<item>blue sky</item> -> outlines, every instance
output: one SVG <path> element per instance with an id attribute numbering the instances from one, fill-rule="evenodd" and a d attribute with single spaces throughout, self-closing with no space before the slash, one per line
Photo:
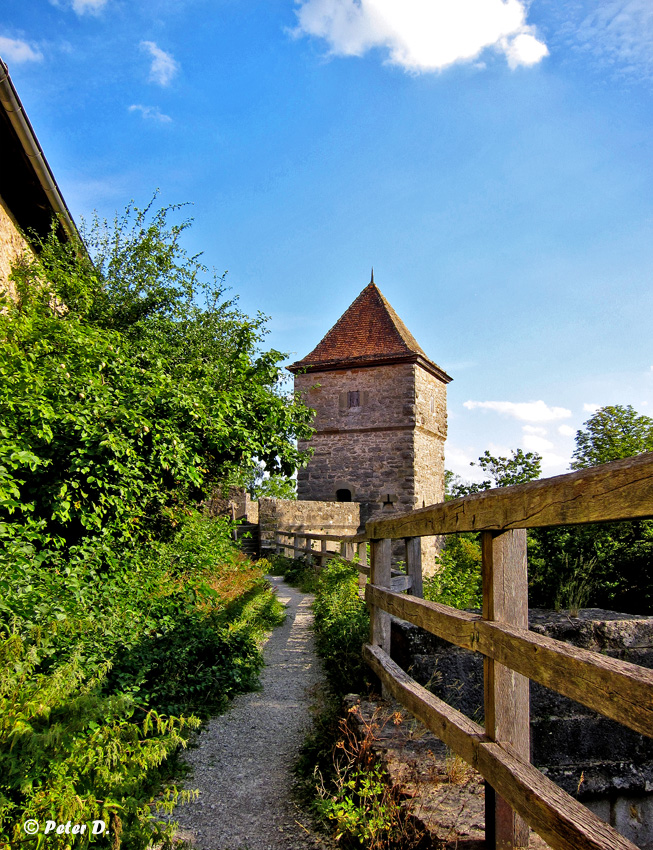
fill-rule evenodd
<path id="1" fill-rule="evenodd" d="M 467 478 L 475 475 L 469 464 L 487 448 L 500 453 L 519 446 L 543 453 L 545 475 L 567 470 L 576 431 L 598 405 L 620 403 L 653 416 L 653 354 L 651 343 L 653 244 L 653 3 L 646 0 L 273 0 L 4 0 L 0 14 L 0 49 L 74 218 L 113 214 L 133 199 L 144 205 L 158 187 L 162 203 L 191 202 L 195 224 L 185 245 L 227 277 L 244 310 L 270 316 L 268 344 L 299 358 L 307 354 L 368 282 L 371 264 L 378 284 L 430 357 L 450 374 L 447 465 Z"/>

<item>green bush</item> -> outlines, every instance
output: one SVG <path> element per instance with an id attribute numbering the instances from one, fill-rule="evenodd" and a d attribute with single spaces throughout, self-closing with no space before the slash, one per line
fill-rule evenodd
<path id="1" fill-rule="evenodd" d="M 108 825 L 111 836 L 99 841 L 99 846 L 120 846 L 121 836 L 132 850 L 143 850 L 153 841 L 169 842 L 169 829 L 157 821 L 149 801 L 156 790 L 159 768 L 168 756 L 186 743 L 186 731 L 198 725 L 199 720 L 169 717 L 140 709 L 129 695 L 106 695 L 102 691 L 104 671 L 91 678 L 85 675 L 78 655 L 49 674 L 38 673 L 44 641 L 27 644 L 16 634 L 0 643 L 0 846 L 39 847 L 38 836 L 31 839 L 21 830 L 24 820 L 32 818 L 43 824 L 48 820 L 89 824 L 98 818 Z M 68 836 L 50 836 L 48 846 L 70 847 Z M 89 834 L 76 838 L 75 847 L 88 847 Z M 167 797 L 170 802 L 178 796 L 177 789 L 170 788 Z"/>
<path id="2" fill-rule="evenodd" d="M 369 612 L 359 593 L 358 572 L 355 568 L 334 558 L 317 575 L 316 596 L 313 606 L 315 617 L 316 649 L 324 660 L 327 679 L 336 693 L 363 692 L 368 689 L 370 682 L 370 672 L 362 657 L 362 647 L 369 639 Z"/>
<path id="3" fill-rule="evenodd" d="M 271 568 L 271 574 L 276 575 L 281 575 L 290 585 L 298 587 L 302 592 L 309 593 L 314 593 L 318 585 L 318 576 L 320 569 L 313 563 L 309 563 L 304 557 L 292 558 L 276 554 L 271 556 L 270 560 Z"/>
<path id="4" fill-rule="evenodd" d="M 255 686 L 262 659 L 257 645 L 263 631 L 282 619 L 281 607 L 257 569 L 235 550 L 228 524 L 202 516 L 196 507 L 218 484 L 261 464 L 269 474 L 290 475 L 301 458 L 294 440 L 308 436 L 310 411 L 280 390 L 280 353 L 258 350 L 265 332 L 261 315 L 251 320 L 225 299 L 222 281 L 202 282 L 203 268 L 180 249 L 179 238 L 186 224 L 167 227 L 167 213 L 133 210 L 113 229 L 98 222 L 89 235 L 90 256 L 80 244 L 59 244 L 53 234 L 13 270 L 17 301 L 4 294 L 0 309 L 0 748 L 0 847 L 40 848 L 43 837 L 20 834 L 20 823 L 27 817 L 81 821 L 100 818 L 110 823 L 111 835 L 96 840 L 95 846 L 139 850 L 152 842 L 169 843 L 170 829 L 157 821 L 153 801 L 167 770 L 166 762 L 198 722 L 196 718 L 221 709 L 231 695 Z M 48 837 L 50 845 L 64 847 L 71 838 Z"/>
<path id="5" fill-rule="evenodd" d="M 460 609 L 481 607 L 482 601 L 481 549 L 475 535 L 468 534 L 448 535 L 444 550 L 438 559 L 439 565 L 437 573 L 424 579 L 424 598 Z"/>
<path id="6" fill-rule="evenodd" d="M 135 552 L 112 570 L 93 571 L 93 564 L 57 562 L 59 568 L 45 569 L 25 562 L 14 583 L 5 578 L 1 603 L 5 629 L 0 657 L 0 846 L 17 841 L 15 827 L 28 817 L 83 822 L 99 818 L 121 830 L 124 845 L 138 850 L 165 837 L 169 829 L 158 822 L 152 801 L 166 773 L 165 761 L 177 750 L 200 717 L 223 709 L 229 696 L 256 686 L 262 659 L 258 646 L 262 632 L 283 619 L 282 607 L 261 576 L 261 572 L 236 551 L 227 525 L 184 510 L 177 520 L 177 536 L 153 549 Z M 23 847 L 36 847 L 36 841 L 22 835 Z M 221 561 L 210 561 L 213 548 Z M 110 846 L 108 838 L 96 846 Z"/>

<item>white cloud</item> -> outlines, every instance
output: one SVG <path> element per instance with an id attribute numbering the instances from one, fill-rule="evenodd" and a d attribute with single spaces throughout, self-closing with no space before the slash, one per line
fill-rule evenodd
<path id="1" fill-rule="evenodd" d="M 173 120 L 171 117 L 161 112 L 158 107 L 152 106 L 146 106 L 139 104 L 133 104 L 128 107 L 129 112 L 140 112 L 144 118 L 156 121 L 160 123 L 169 123 Z"/>
<path id="2" fill-rule="evenodd" d="M 554 452 L 544 451 L 546 452 L 541 452 L 542 458 L 542 467 L 543 477 L 548 477 L 568 472 L 569 458 L 559 455 Z"/>
<path id="3" fill-rule="evenodd" d="M 6 61 L 18 64 L 23 62 L 40 61 L 44 58 L 39 49 L 31 46 L 26 42 L 22 40 L 9 38 L 4 36 L 0 36 L 0 54 Z"/>
<path id="4" fill-rule="evenodd" d="M 502 40 L 501 46 L 506 55 L 509 67 L 514 69 L 521 65 L 533 65 L 539 62 L 549 53 L 548 49 L 544 43 L 538 40 L 532 32 L 522 32 L 510 40 L 506 39 Z"/>
<path id="5" fill-rule="evenodd" d="M 98 14 L 106 4 L 108 0 L 72 0 L 72 7 L 75 12 L 80 15 L 88 13 L 93 14 Z"/>
<path id="6" fill-rule="evenodd" d="M 310 35 L 325 39 L 334 55 L 360 56 L 372 48 L 383 48 L 389 52 L 389 61 L 411 71 L 438 71 L 457 62 L 474 61 L 487 48 L 493 48 L 505 54 L 510 67 L 535 64 L 548 54 L 547 46 L 536 37 L 534 28 L 526 23 L 526 3 L 522 0 L 296 0 L 298 25 L 292 33 L 297 36 Z"/>
<path id="7" fill-rule="evenodd" d="M 446 468 L 461 476 L 465 480 L 482 481 L 484 476 L 482 470 L 471 464 L 478 458 L 473 458 L 470 453 L 469 449 L 462 449 L 452 444 L 447 443 L 445 446 L 445 462 Z"/>
<path id="8" fill-rule="evenodd" d="M 475 401 L 471 400 L 465 402 L 463 406 L 469 410 L 478 409 L 490 410 L 528 422 L 544 422 L 571 417 L 571 411 L 561 407 L 551 407 L 545 404 L 542 400 L 518 403 L 503 401 Z"/>
<path id="9" fill-rule="evenodd" d="M 593 414 L 600 409 L 600 405 L 591 403 L 583 403 L 583 411 L 589 413 Z"/>
<path id="10" fill-rule="evenodd" d="M 575 430 L 569 425 L 564 424 L 559 426 L 557 430 L 562 436 L 571 437 L 575 435 Z"/>
<path id="11" fill-rule="evenodd" d="M 161 86 L 167 86 L 179 70 L 179 65 L 172 55 L 158 47 L 156 43 L 151 41 L 141 41 L 140 47 L 149 53 L 152 60 L 150 68 L 149 80 Z"/>
<path id="12" fill-rule="evenodd" d="M 547 430 L 540 426 L 525 425 L 521 428 L 525 434 L 533 434 L 542 436 L 546 436 Z"/>
<path id="13" fill-rule="evenodd" d="M 554 448 L 554 444 L 549 440 L 543 437 L 535 435 L 525 435 L 522 440 L 524 448 L 528 451 L 536 452 L 542 455 Z"/>

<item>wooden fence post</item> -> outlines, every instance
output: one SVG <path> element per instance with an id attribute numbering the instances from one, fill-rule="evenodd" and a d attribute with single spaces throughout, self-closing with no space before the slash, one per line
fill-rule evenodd
<path id="1" fill-rule="evenodd" d="M 412 585 L 410 590 L 410 594 L 423 599 L 422 559 L 421 558 L 421 537 L 405 538 L 406 548 L 406 574 L 412 578 Z"/>
<path id="2" fill-rule="evenodd" d="M 312 546 L 312 538 L 309 534 L 305 538 L 305 556 L 308 564 L 312 564 L 312 555 L 313 551 Z"/>
<path id="3" fill-rule="evenodd" d="M 281 536 L 278 530 L 276 531 L 275 532 L 275 554 L 279 555 L 281 552 Z"/>
<path id="4" fill-rule="evenodd" d="M 390 538 L 371 541 L 371 565 L 370 580 L 371 584 L 383 588 L 390 589 L 391 583 L 391 552 L 392 542 Z M 381 647 L 386 653 L 390 654 L 390 615 L 381 609 L 373 606 L 370 612 L 370 643 Z"/>
<path id="5" fill-rule="evenodd" d="M 358 561 L 360 566 L 367 566 L 368 561 L 367 548 L 367 542 L 362 542 L 357 544 Z M 361 571 L 359 574 L 359 591 L 364 592 L 364 589 L 367 582 L 367 575 Z"/>
<path id="6" fill-rule="evenodd" d="M 324 538 L 321 542 L 321 553 L 319 559 L 320 566 L 323 567 L 327 564 L 328 541 Z"/>
<path id="7" fill-rule="evenodd" d="M 512 625 L 528 630 L 528 594 L 525 528 L 500 533 L 482 532 L 483 618 Z M 529 694 L 529 679 L 486 657 L 484 661 L 485 733 L 493 740 L 511 745 L 526 762 L 530 759 Z M 486 782 L 486 846 L 498 850 L 512 850 L 529 847 L 529 827 Z"/>

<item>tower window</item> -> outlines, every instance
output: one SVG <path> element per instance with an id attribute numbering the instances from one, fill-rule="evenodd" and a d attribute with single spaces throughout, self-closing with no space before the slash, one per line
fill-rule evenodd
<path id="1" fill-rule="evenodd" d="M 360 407 L 360 391 L 349 391 L 348 394 L 348 408 L 355 408 Z"/>
<path id="2" fill-rule="evenodd" d="M 434 396 L 430 396 L 430 413 L 433 414 L 435 413 L 435 400 Z"/>

